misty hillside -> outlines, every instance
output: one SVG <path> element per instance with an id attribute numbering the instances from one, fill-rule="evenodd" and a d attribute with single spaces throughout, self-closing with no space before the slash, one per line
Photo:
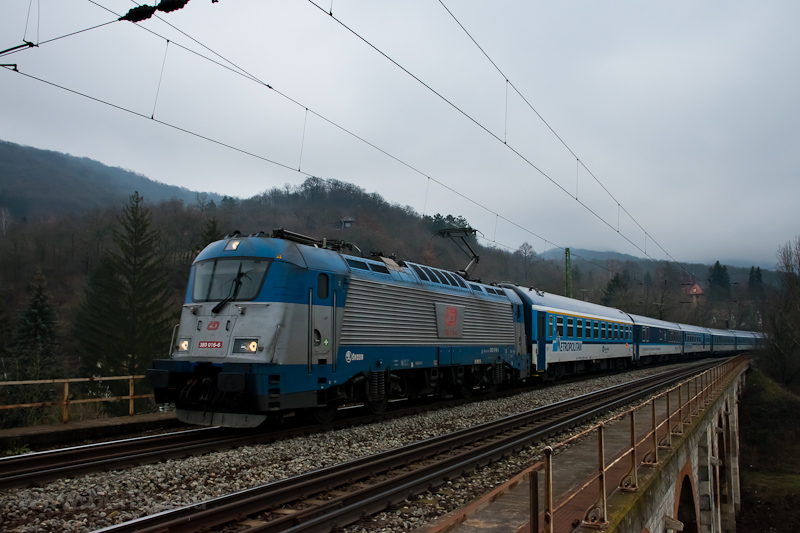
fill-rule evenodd
<path id="1" fill-rule="evenodd" d="M 92 210 L 125 203 L 132 192 L 137 191 L 152 202 L 177 198 L 189 203 L 195 201 L 196 193 L 187 189 L 157 182 L 134 172 L 116 167 L 110 167 L 91 159 L 0 141 L 0 207 L 6 207 L 15 219 L 20 220 L 48 215 L 78 214 Z M 209 198 L 219 202 L 219 196 L 210 194 Z"/>

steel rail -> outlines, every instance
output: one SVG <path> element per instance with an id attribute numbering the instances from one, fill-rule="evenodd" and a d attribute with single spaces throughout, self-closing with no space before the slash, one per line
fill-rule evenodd
<path id="1" fill-rule="evenodd" d="M 246 531 L 326 531 L 357 520 L 362 514 L 378 512 L 393 502 L 401 501 L 412 494 L 421 492 L 436 484 L 508 455 L 544 438 L 560 433 L 619 406 L 635 400 L 705 369 L 706 365 L 698 365 L 688 369 L 674 370 L 580 396 L 551 405 L 364 458 L 322 469 L 284 480 L 126 522 L 100 530 L 104 532 L 161 532 L 180 533 L 205 529 L 247 516 L 266 511 L 396 469 L 405 468 L 411 470 L 388 478 L 384 482 L 323 501 L 313 501 L 316 505 L 253 527 Z M 443 454 L 448 456 L 434 464 L 410 465 Z"/>
<path id="2" fill-rule="evenodd" d="M 540 385 L 504 391 L 489 397 L 479 393 L 468 399 L 445 400 L 435 403 L 395 402 L 395 407 L 381 414 L 362 415 L 359 408 L 340 410 L 340 419 L 326 424 L 291 422 L 278 429 L 270 430 L 238 430 L 226 428 L 198 428 L 159 435 L 131 438 L 0 458 L 0 490 L 37 485 L 65 477 L 73 477 L 99 471 L 106 471 L 223 450 L 248 445 L 270 442 L 294 437 L 300 434 L 308 434 L 372 423 L 383 420 L 490 399 L 509 396 L 536 389 L 542 389 Z"/>

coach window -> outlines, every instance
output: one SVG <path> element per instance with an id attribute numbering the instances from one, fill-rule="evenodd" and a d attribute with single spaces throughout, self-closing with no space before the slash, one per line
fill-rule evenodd
<path id="1" fill-rule="evenodd" d="M 600 326 L 600 338 L 602 339 L 606 339 L 606 327 L 605 323 L 601 323 Z"/>
<path id="2" fill-rule="evenodd" d="M 554 323 L 554 319 L 553 315 L 549 315 L 548 318 L 549 322 L 548 323 L 548 333 L 550 338 L 552 338 L 555 336 Z"/>
<path id="3" fill-rule="evenodd" d="M 329 290 L 329 279 L 327 274 L 322 273 L 318 275 L 318 298 L 323 300 L 328 298 Z"/>
<path id="4" fill-rule="evenodd" d="M 567 336 L 568 338 L 572 338 L 574 333 L 573 324 L 574 319 L 570 316 L 567 320 Z"/>
<path id="5" fill-rule="evenodd" d="M 557 316 L 556 320 L 556 324 L 557 336 L 559 337 L 563 337 L 564 331 L 563 317 L 559 316 Z"/>
<path id="6" fill-rule="evenodd" d="M 581 319 L 576 319 L 577 330 L 576 334 L 577 338 L 582 339 L 583 337 L 583 320 Z"/>
<path id="7" fill-rule="evenodd" d="M 594 322 L 594 337 L 595 339 L 599 339 L 600 337 L 599 327 L 600 328 L 599 322 Z"/>

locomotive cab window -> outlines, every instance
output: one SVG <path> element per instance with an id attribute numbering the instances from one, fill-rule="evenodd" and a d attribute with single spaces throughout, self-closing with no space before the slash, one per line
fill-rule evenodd
<path id="1" fill-rule="evenodd" d="M 235 257 L 237 258 L 220 258 L 199 262 L 194 265 L 194 281 L 192 289 L 192 298 L 194 302 L 222 301 L 224 298 L 228 301 L 245 301 L 255 299 L 258 295 L 272 261 L 271 259 L 252 259 Z"/>

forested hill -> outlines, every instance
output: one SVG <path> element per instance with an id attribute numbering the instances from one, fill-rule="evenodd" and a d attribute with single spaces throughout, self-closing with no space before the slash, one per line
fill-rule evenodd
<path id="1" fill-rule="evenodd" d="M 44 215 L 78 214 L 96 209 L 126 203 L 130 195 L 135 190 L 152 202 L 177 198 L 189 203 L 195 202 L 196 192 L 184 188 L 159 183 L 137 173 L 116 167 L 110 167 L 91 159 L 0 141 L 0 206 L 7 207 L 14 219 L 23 220 Z M 208 199 L 220 200 L 218 196 L 211 194 Z"/>

